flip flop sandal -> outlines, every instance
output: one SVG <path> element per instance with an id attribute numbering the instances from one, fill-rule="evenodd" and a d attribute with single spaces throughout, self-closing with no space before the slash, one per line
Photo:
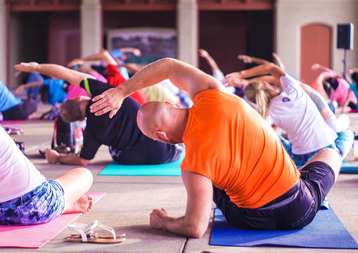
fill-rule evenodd
<path id="1" fill-rule="evenodd" d="M 77 232 L 77 234 L 73 234 L 69 236 L 67 236 L 64 240 L 68 242 L 94 243 L 103 244 L 112 244 L 124 242 L 126 238 L 126 234 L 121 234 L 117 235 L 112 227 L 102 224 L 96 219 L 92 224 L 87 225 L 78 223 L 70 224 L 68 228 Z M 104 232 L 111 235 L 103 235 L 103 231 Z"/>

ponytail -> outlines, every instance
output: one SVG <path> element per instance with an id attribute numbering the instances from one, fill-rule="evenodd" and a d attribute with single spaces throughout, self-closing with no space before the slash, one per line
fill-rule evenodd
<path id="1" fill-rule="evenodd" d="M 250 83 L 245 89 L 245 97 L 251 102 L 255 104 L 256 104 L 256 109 L 261 116 L 265 118 L 267 117 L 271 100 L 271 97 L 267 88 L 265 87 L 266 85 L 262 83 L 256 82 L 252 83 Z"/>

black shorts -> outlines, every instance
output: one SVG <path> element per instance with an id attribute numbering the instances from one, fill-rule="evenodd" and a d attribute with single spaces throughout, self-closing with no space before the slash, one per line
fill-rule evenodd
<path id="1" fill-rule="evenodd" d="M 262 207 L 253 209 L 247 208 L 240 208 L 230 201 L 224 190 L 214 187 L 214 201 L 219 209 L 222 211 L 227 220 L 231 225 L 246 229 L 296 229 L 301 228 L 309 224 L 313 219 L 319 209 L 321 203 L 325 198 L 335 181 L 335 176 L 332 168 L 323 162 L 317 161 L 308 164 L 300 170 L 301 174 L 300 180 L 287 192 L 278 198 Z"/>
<path id="2" fill-rule="evenodd" d="M 4 120 L 24 120 L 28 119 L 29 115 L 30 115 L 35 112 L 36 112 L 37 108 L 37 103 L 35 100 L 31 99 L 25 99 L 27 100 L 23 100 L 22 103 L 19 104 L 3 112 L 2 112 Z"/>

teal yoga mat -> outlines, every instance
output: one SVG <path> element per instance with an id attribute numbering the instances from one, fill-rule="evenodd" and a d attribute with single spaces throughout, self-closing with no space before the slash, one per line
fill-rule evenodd
<path id="1" fill-rule="evenodd" d="M 101 176 L 180 176 L 181 172 L 180 165 L 183 159 L 184 158 L 180 158 L 180 159 L 174 162 L 166 163 L 162 164 L 146 165 L 123 165 L 115 163 L 111 163 L 105 166 L 103 170 L 98 174 Z"/>
<path id="2" fill-rule="evenodd" d="M 353 164 L 348 162 L 343 162 L 342 167 L 340 171 L 340 173 L 345 174 L 358 174 L 358 165 L 357 163 Z"/>

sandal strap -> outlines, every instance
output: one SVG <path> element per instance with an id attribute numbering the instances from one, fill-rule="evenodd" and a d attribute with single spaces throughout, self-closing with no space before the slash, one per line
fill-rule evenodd
<path id="1" fill-rule="evenodd" d="M 92 224 L 89 225 L 87 231 L 86 229 L 86 234 L 89 235 L 97 237 L 95 231 L 102 230 L 103 230 L 111 234 L 114 240 L 118 239 L 117 238 L 115 230 L 111 227 L 107 225 L 103 224 L 97 220 L 94 220 Z"/>
<path id="2" fill-rule="evenodd" d="M 88 240 L 88 236 L 85 231 L 87 227 L 87 225 L 86 224 L 78 223 L 71 223 L 73 224 L 69 224 L 68 227 L 69 229 L 73 230 L 78 233 L 81 237 L 81 241 L 83 242 L 87 242 Z"/>

